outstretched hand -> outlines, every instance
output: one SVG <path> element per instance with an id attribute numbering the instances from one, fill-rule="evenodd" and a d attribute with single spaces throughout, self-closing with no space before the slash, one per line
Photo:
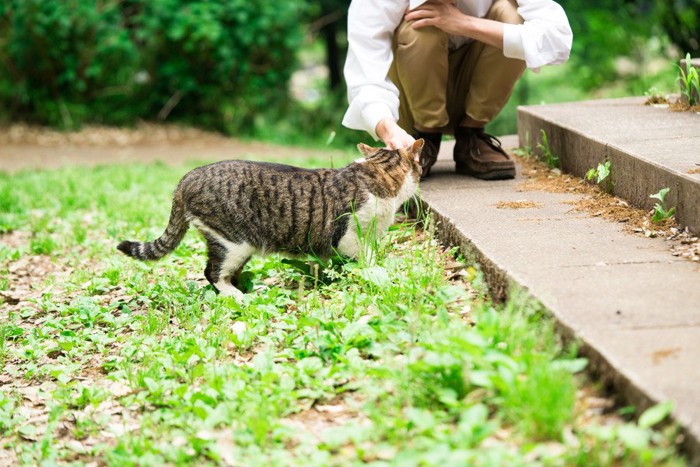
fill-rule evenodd
<path id="1" fill-rule="evenodd" d="M 389 118 L 385 118 L 378 123 L 376 128 L 376 132 L 379 137 L 385 144 L 388 149 L 394 150 L 411 146 L 416 140 L 399 126 L 396 122 Z"/>

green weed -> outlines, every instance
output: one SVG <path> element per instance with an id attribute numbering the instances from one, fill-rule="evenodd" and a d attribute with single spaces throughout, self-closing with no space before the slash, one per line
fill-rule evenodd
<path id="1" fill-rule="evenodd" d="M 599 185 L 605 192 L 612 193 L 614 186 L 611 176 L 612 172 L 612 165 L 610 160 L 607 160 L 603 163 L 599 163 L 597 167 L 589 169 L 586 174 L 586 179 L 591 181 L 595 179 L 595 183 Z"/>
<path id="2" fill-rule="evenodd" d="M 675 207 L 668 207 L 666 203 L 666 197 L 670 190 L 670 188 L 662 188 L 658 193 L 650 195 L 650 199 L 651 198 L 659 200 L 654 206 L 651 218 L 653 222 L 660 223 L 666 220 L 671 218 L 675 213 Z"/>
<path id="3" fill-rule="evenodd" d="M 524 158 L 528 158 L 533 156 L 534 154 L 531 144 L 530 139 L 530 133 L 528 130 L 525 134 L 525 143 L 523 147 L 514 149 L 513 152 L 516 156 Z"/>
<path id="4" fill-rule="evenodd" d="M 589 169 L 585 177 L 590 181 L 595 178 L 597 185 L 601 183 L 610 175 L 611 171 L 611 164 L 609 160 L 606 160 L 605 163 L 598 164 L 596 168 Z"/>
<path id="5" fill-rule="evenodd" d="M 696 68 L 691 63 L 691 54 L 687 52 L 685 60 L 685 68 L 677 65 L 680 71 L 679 81 L 681 90 L 681 94 L 684 99 L 691 106 L 700 105 L 700 74 Z"/>
<path id="6" fill-rule="evenodd" d="M 656 87 L 652 87 L 643 93 L 647 99 L 645 103 L 646 105 L 663 104 L 668 104 L 668 100 L 663 93 L 661 93 Z"/>
<path id="7" fill-rule="evenodd" d="M 552 151 L 548 137 L 544 129 L 541 129 L 541 141 L 537 143 L 537 147 L 539 151 L 544 163 L 549 167 L 553 169 L 559 167 L 559 157 Z"/>

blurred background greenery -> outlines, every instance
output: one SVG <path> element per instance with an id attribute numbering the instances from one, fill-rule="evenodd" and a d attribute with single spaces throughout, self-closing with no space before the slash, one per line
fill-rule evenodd
<path id="1" fill-rule="evenodd" d="M 72 130 L 85 124 L 132 125 L 140 121 L 173 121 L 217 130 L 233 136 L 259 138 L 285 143 L 342 146 L 370 138 L 362 133 L 341 128 L 340 122 L 347 105 L 342 74 L 346 48 L 346 14 L 349 1 L 333 0 L 283 2 L 234 0 L 3 0 L 0 4 L 0 123 L 23 121 Z M 676 91 L 677 61 L 688 52 L 697 57 L 700 53 L 700 0 L 568 0 L 562 3 L 569 16 L 575 36 L 570 62 L 561 66 L 544 68 L 539 74 L 528 71 L 517 87 L 506 109 L 489 127 L 496 135 L 516 132 L 516 105 L 545 103 L 642 94 L 655 87 L 660 93 Z"/>

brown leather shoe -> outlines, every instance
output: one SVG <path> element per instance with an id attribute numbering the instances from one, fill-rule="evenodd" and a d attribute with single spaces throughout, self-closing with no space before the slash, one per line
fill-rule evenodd
<path id="1" fill-rule="evenodd" d="M 425 142 L 419 160 L 422 169 L 421 180 L 427 178 L 433 165 L 436 163 L 440 147 L 442 137 L 442 133 L 429 133 L 416 131 L 413 136 L 416 140 L 422 138 Z"/>
<path id="2" fill-rule="evenodd" d="M 511 179 L 515 177 L 515 165 L 512 159 L 502 148 L 501 142 L 496 138 L 484 132 L 482 128 L 457 127 L 455 131 L 456 144 L 454 150 L 454 159 L 456 163 L 456 171 L 461 174 L 470 175 L 483 180 L 492 180 Z"/>

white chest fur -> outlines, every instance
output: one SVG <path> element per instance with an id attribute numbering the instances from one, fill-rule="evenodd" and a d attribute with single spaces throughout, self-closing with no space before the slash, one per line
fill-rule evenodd
<path id="1" fill-rule="evenodd" d="M 417 184 L 408 173 L 405 180 L 396 196 L 391 198 L 379 198 L 370 194 L 366 202 L 350 215 L 347 231 L 338 243 L 338 253 L 357 259 L 361 256 L 366 259 L 372 258 L 372 244 L 385 233 L 394 221 L 396 212 L 402 204 L 417 192 Z"/>

